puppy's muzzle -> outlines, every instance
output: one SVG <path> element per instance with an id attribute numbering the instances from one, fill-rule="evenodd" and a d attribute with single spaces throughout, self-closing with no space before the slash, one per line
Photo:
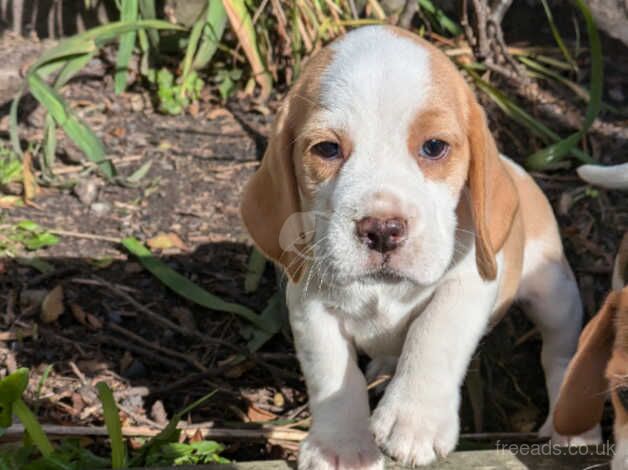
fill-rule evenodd
<path id="1" fill-rule="evenodd" d="M 384 219 L 375 217 L 365 217 L 356 222 L 356 235 L 361 242 L 371 250 L 384 254 L 395 250 L 402 246 L 407 237 L 407 221 L 398 217 Z"/>

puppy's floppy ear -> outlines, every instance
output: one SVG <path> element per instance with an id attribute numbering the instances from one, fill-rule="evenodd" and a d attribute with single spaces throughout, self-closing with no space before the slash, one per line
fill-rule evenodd
<path id="1" fill-rule="evenodd" d="M 470 105 L 470 109 L 468 129 L 470 152 L 470 157 L 468 181 L 471 197 L 471 205 L 476 238 L 476 260 L 480 275 L 486 280 L 492 280 L 496 278 L 497 270 L 496 254 L 502 247 L 508 235 L 518 208 L 519 198 L 517 190 L 499 155 L 495 142 L 490 132 L 485 114 L 470 90 L 468 94 Z"/>
<path id="2" fill-rule="evenodd" d="M 626 232 L 623 237 L 617 254 L 615 260 L 612 279 L 612 286 L 614 290 L 621 290 L 628 285 L 628 232 Z"/>
<path id="3" fill-rule="evenodd" d="M 297 253 L 289 249 L 285 251 L 280 242 L 280 233 L 287 219 L 294 214 L 299 212 L 300 207 L 298 190 L 293 159 L 293 130 L 291 126 L 291 100 L 289 95 L 280 110 L 275 120 L 267 148 L 259 168 L 246 185 L 241 203 L 241 215 L 245 225 L 254 242 L 265 256 L 282 265 L 294 283 L 298 281 L 302 263 L 296 257 Z M 301 235 L 298 227 L 291 227 L 291 232 Z M 294 225 L 296 219 L 293 217 L 290 222 Z"/>
<path id="4" fill-rule="evenodd" d="M 605 398 L 609 385 L 604 373 L 612 352 L 614 333 L 614 318 L 616 313 L 618 294 L 613 292 L 607 298 L 603 306 L 595 317 L 591 319 L 584 329 L 579 340 L 577 352 L 571 361 L 562 384 L 554 412 L 554 427 L 559 434 L 566 435 L 576 435 L 588 431 L 601 420 Z"/>

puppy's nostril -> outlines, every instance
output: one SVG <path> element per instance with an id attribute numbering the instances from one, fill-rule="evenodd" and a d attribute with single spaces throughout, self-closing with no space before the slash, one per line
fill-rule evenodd
<path id="1" fill-rule="evenodd" d="M 381 253 L 385 253 L 393 250 L 399 247 L 405 241 L 406 235 L 406 222 L 399 218 L 381 219 L 373 217 L 366 217 L 356 222 L 356 230 L 358 238 L 370 249 Z"/>

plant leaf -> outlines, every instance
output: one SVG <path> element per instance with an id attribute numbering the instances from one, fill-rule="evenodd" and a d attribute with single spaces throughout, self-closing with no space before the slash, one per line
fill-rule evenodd
<path id="1" fill-rule="evenodd" d="M 105 423 L 111 443 L 111 464 L 113 469 L 117 469 L 124 468 L 126 463 L 126 449 L 122 434 L 121 426 L 118 409 L 111 389 L 104 382 L 100 382 L 96 385 L 102 405 Z"/>
<path id="2" fill-rule="evenodd" d="M 85 153 L 88 158 L 97 164 L 99 168 L 107 178 L 111 179 L 114 174 L 114 169 L 110 161 L 106 160 L 105 150 L 101 141 L 89 127 L 72 114 L 59 94 L 42 80 L 37 73 L 30 73 L 27 78 L 32 94 L 48 111 L 53 117 L 59 126 L 61 126 L 74 143 Z"/>
<path id="3" fill-rule="evenodd" d="M 589 94 L 590 98 L 588 104 L 584 122 L 581 129 L 562 140 L 529 156 L 526 161 L 527 166 L 532 169 L 541 170 L 560 161 L 572 150 L 586 133 L 599 113 L 601 107 L 603 80 L 603 60 L 601 43 L 594 20 L 589 9 L 583 0 L 574 0 L 585 20 L 589 39 L 591 58 L 591 82 Z M 595 163 L 593 159 L 589 157 L 584 163 Z"/>
<path id="4" fill-rule="evenodd" d="M 116 67 L 114 83 L 115 94 L 119 94 L 125 90 L 127 85 L 127 71 L 129 67 L 129 62 L 132 55 L 136 39 L 136 30 L 123 33 L 119 39 L 119 44 L 116 62 Z M 122 2 L 121 21 L 131 23 L 136 22 L 138 18 L 138 0 L 125 0 Z"/>
<path id="5" fill-rule="evenodd" d="M 267 324 L 265 319 L 247 307 L 238 304 L 227 302 L 207 291 L 175 271 L 152 255 L 150 251 L 140 242 L 134 238 L 130 237 L 122 240 L 123 246 L 138 258 L 141 264 L 164 284 L 179 295 L 193 302 L 210 309 L 235 314 L 249 321 L 258 328 L 267 331 L 272 332 L 272 325 Z"/>
<path id="6" fill-rule="evenodd" d="M 261 88 L 260 100 L 265 101 L 269 96 L 272 90 L 272 79 L 270 75 L 267 71 L 258 50 L 257 39 L 251 18 L 247 10 L 244 0 L 222 0 L 225 9 L 233 30 L 238 38 L 240 45 L 244 51 L 251 67 L 255 78 Z"/>

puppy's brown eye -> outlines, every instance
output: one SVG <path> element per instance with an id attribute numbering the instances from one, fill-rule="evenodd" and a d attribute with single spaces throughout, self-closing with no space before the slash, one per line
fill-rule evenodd
<path id="1" fill-rule="evenodd" d="M 338 143 L 330 141 L 324 141 L 316 144 L 312 147 L 312 152 L 321 158 L 328 160 L 333 160 L 337 159 L 342 158 L 342 152 Z"/>
<path id="2" fill-rule="evenodd" d="M 420 152 L 422 156 L 429 159 L 436 160 L 441 158 L 447 155 L 449 151 L 449 145 L 445 142 L 441 140 L 435 139 L 429 139 L 423 143 L 422 147 Z"/>

